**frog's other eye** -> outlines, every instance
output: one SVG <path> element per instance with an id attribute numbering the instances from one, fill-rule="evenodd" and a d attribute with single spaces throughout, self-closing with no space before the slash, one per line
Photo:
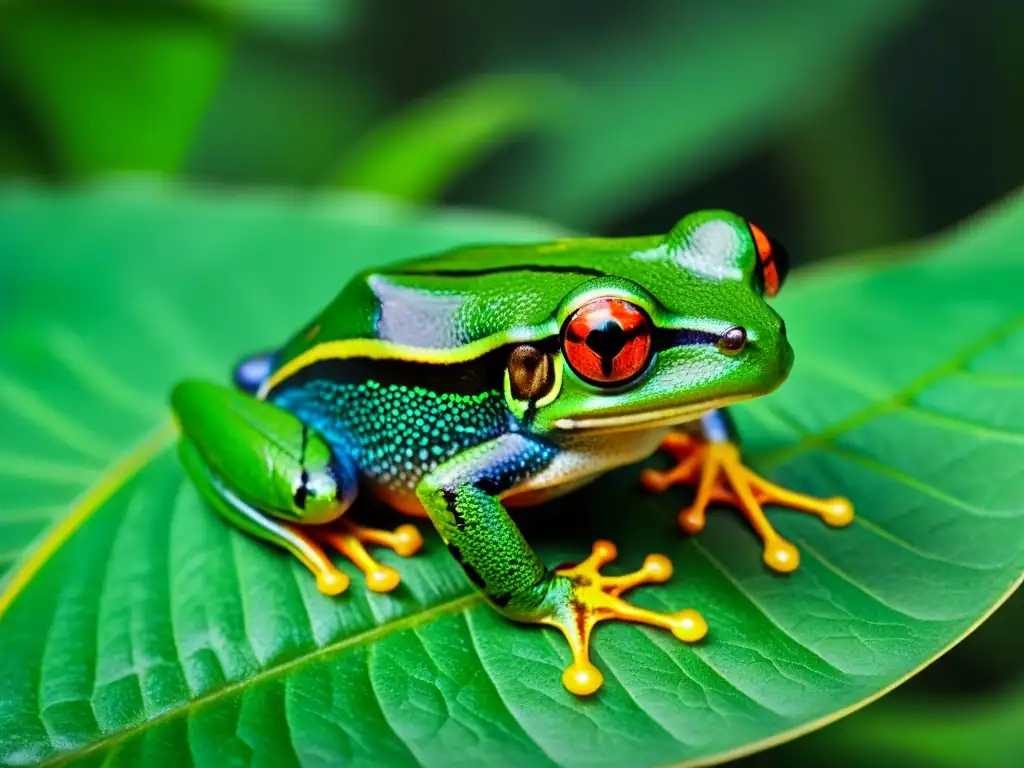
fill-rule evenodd
<path id="1" fill-rule="evenodd" d="M 652 326 L 645 312 L 637 306 L 622 299 L 609 297 L 592 300 L 575 311 L 565 323 L 562 334 L 563 353 L 571 369 L 583 380 L 599 386 L 611 386 L 620 385 L 633 379 L 645 370 L 650 360 L 652 351 Z"/>
<path id="2" fill-rule="evenodd" d="M 749 228 L 753 237 L 757 251 L 758 259 L 757 274 L 763 287 L 764 295 L 770 298 L 777 295 L 788 273 L 789 265 L 789 257 L 785 248 L 776 240 L 767 236 L 761 229 L 752 223 L 748 222 Z"/>

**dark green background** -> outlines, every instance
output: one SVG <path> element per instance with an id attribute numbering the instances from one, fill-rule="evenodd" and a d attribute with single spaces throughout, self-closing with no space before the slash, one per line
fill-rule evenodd
<path id="1" fill-rule="evenodd" d="M 0 2 L 0 178 L 58 185 L 78 184 L 130 172 L 162 176 L 214 187 L 289 188 L 305 193 L 350 186 L 425 201 L 534 213 L 577 229 L 612 235 L 665 231 L 682 212 L 700 207 L 731 207 L 755 220 L 788 244 L 797 265 L 936 232 L 1016 189 L 1024 172 L 1024 5 L 1016 1 L 950 2 L 785 0 L 773 3 L 658 0 L 635 2 L 430 0 L 195 0 L 191 2 L 12 2 Z M 1021 747 L 1022 670 L 1018 652 L 1022 607 L 1017 597 L 964 644 L 883 702 L 817 734 L 749 760 L 750 764 L 870 764 L 878 759 L 961 766 L 979 749 L 995 764 Z"/>

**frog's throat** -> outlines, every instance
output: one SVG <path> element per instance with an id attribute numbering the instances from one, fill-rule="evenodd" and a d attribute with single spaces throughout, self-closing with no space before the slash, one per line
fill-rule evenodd
<path id="1" fill-rule="evenodd" d="M 564 431 L 615 432 L 675 425 L 698 419 L 708 412 L 744 400 L 754 398 L 754 394 L 742 394 L 643 412 L 618 414 L 607 416 L 592 416 L 570 417 L 558 419 L 554 422 L 554 428 Z"/>

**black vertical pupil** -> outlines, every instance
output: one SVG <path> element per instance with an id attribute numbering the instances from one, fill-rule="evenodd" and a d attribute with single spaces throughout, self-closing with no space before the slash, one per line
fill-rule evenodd
<path id="1" fill-rule="evenodd" d="M 619 322 L 613 319 L 608 319 L 601 326 L 592 328 L 588 334 L 585 343 L 601 360 L 602 373 L 606 376 L 611 376 L 615 359 L 622 350 L 628 341 L 627 334 Z"/>
<path id="2" fill-rule="evenodd" d="M 597 354 L 602 357 L 609 356 L 614 359 L 627 343 L 627 335 L 619 322 L 613 319 L 608 319 L 602 326 L 592 328 L 586 339 L 586 345 Z"/>

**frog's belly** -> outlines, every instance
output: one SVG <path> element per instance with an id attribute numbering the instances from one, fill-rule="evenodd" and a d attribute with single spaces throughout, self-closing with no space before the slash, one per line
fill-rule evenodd
<path id="1" fill-rule="evenodd" d="M 615 468 L 644 460 L 656 451 L 670 428 L 664 428 L 592 435 L 584 433 L 564 437 L 558 441 L 560 451 L 552 463 L 539 474 L 521 483 L 502 496 L 503 502 L 508 508 L 533 506 L 566 494 L 583 486 Z M 420 517 L 428 516 L 415 495 L 379 486 L 371 486 L 372 493 L 393 508 L 403 513 Z"/>
<path id="2" fill-rule="evenodd" d="M 544 502 L 575 490 L 614 468 L 642 461 L 655 452 L 670 428 L 660 427 L 656 429 L 589 435 L 582 433 L 565 437 L 558 441 L 560 451 L 552 463 L 539 474 L 519 484 L 504 496 L 505 504 L 510 507 L 528 506 Z"/>

